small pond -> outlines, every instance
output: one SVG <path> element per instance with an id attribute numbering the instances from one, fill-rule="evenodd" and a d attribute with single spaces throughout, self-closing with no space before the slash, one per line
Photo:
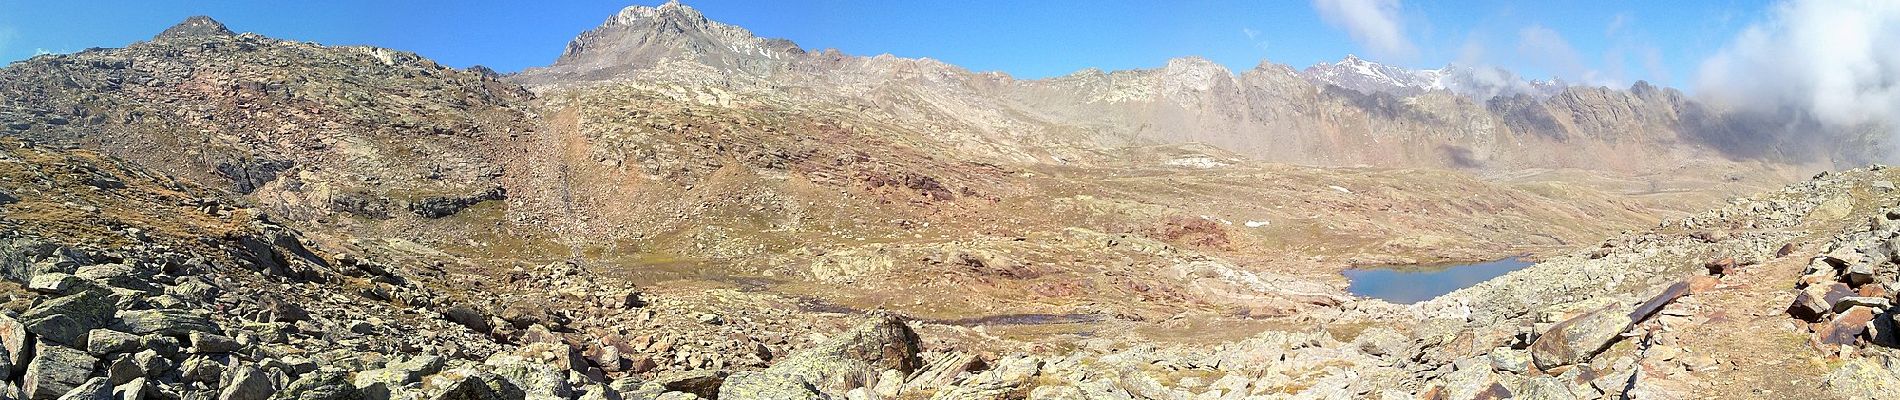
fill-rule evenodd
<path id="1" fill-rule="evenodd" d="M 1348 291 L 1355 295 L 1376 298 L 1399 304 L 1409 304 L 1426 300 L 1497 277 L 1506 273 L 1530 266 L 1533 262 L 1517 257 L 1472 264 L 1429 266 L 1399 266 L 1349 269 L 1342 272 L 1350 282 Z"/>

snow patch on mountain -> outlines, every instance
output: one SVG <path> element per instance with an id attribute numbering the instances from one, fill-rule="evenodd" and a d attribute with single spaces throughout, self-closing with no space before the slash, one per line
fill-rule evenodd
<path id="1" fill-rule="evenodd" d="M 1367 94 L 1384 93 L 1402 97 L 1416 96 L 1433 90 L 1443 90 L 1481 100 L 1502 96 L 1528 95 L 1542 99 L 1561 91 L 1567 84 L 1559 80 L 1525 80 L 1506 70 L 1490 66 L 1472 67 L 1453 64 L 1439 69 L 1411 69 L 1383 64 L 1348 55 L 1339 62 L 1315 64 L 1300 73 L 1304 78 L 1317 84 L 1331 85 Z"/>

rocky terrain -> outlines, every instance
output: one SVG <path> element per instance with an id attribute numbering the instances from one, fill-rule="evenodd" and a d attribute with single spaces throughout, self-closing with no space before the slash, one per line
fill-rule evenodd
<path id="1" fill-rule="evenodd" d="M 1753 128 L 1785 116 L 1728 115 L 1671 90 L 1640 84 L 1627 90 L 1520 81 L 1503 87 L 1467 85 L 1489 71 L 1448 67 L 1427 75 L 1354 58 L 1302 72 L 1271 64 L 1237 74 L 1201 59 L 1177 59 L 1155 70 L 1089 71 L 1038 81 L 970 71 L 932 60 L 806 51 L 672 4 L 630 7 L 575 39 L 554 65 L 505 76 L 482 68 L 454 69 L 399 50 L 308 43 L 237 33 L 201 16 L 127 47 L 38 56 L 0 68 L 0 367 L 0 397 L 36 399 L 655 399 L 1876 398 L 1900 384 L 1893 319 L 1900 209 L 1894 170 L 1876 166 L 1805 176 L 1879 154 L 1869 127 L 1816 127 L 1818 140 Z M 1520 254 L 1538 264 L 1416 305 L 1352 296 L 1340 270 L 1497 259 Z M 1383 83 L 1349 79 L 1359 68 L 1402 79 Z"/>

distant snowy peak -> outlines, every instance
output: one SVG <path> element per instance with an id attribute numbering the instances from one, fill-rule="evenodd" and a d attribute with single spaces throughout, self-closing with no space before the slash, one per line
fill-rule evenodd
<path id="1" fill-rule="evenodd" d="M 1401 96 L 1411 96 L 1433 89 L 1437 80 L 1436 70 L 1412 70 L 1378 63 L 1362 59 L 1351 54 L 1339 62 L 1317 64 L 1304 70 L 1303 74 L 1305 78 L 1316 83 L 1328 84 L 1365 93 L 1388 93 Z"/>
<path id="2" fill-rule="evenodd" d="M 1547 80 L 1526 80 L 1509 71 L 1500 68 L 1488 66 L 1471 67 L 1456 65 L 1451 65 L 1437 70 L 1438 78 L 1435 84 L 1435 88 L 1482 100 L 1500 96 L 1508 96 L 1526 95 L 1541 99 L 1552 96 L 1569 86 L 1566 82 L 1555 78 Z"/>
<path id="3" fill-rule="evenodd" d="M 1443 68 L 1417 70 L 1383 64 L 1363 59 L 1353 55 L 1347 55 L 1344 59 L 1333 63 L 1321 63 L 1307 68 L 1301 73 L 1304 78 L 1317 84 L 1326 84 L 1367 94 L 1384 93 L 1402 97 L 1414 96 L 1433 90 L 1444 90 L 1481 100 L 1499 96 L 1528 95 L 1545 99 L 1561 90 L 1568 85 L 1560 80 L 1525 80 L 1510 72 L 1496 67 L 1470 67 L 1453 64 Z"/>

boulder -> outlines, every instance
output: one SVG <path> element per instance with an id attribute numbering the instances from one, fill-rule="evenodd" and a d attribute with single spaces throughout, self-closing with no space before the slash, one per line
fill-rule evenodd
<path id="1" fill-rule="evenodd" d="M 391 398 L 393 393 L 406 385 L 421 381 L 423 377 L 437 373 L 444 366 L 444 361 L 440 356 L 424 355 L 388 363 L 383 368 L 355 373 L 353 380 L 355 386 L 365 391 L 372 400 L 385 400 Z"/>
<path id="2" fill-rule="evenodd" d="M 1891 307 L 1891 300 L 1883 297 L 1872 297 L 1851 296 L 1842 298 L 1832 304 L 1832 311 L 1837 313 L 1846 311 L 1851 308 L 1859 306 L 1868 307 L 1878 311 L 1883 311 Z"/>
<path id="3" fill-rule="evenodd" d="M 1874 282 L 1875 276 L 1875 272 L 1873 264 L 1869 262 L 1856 262 L 1848 266 L 1841 274 L 1841 279 L 1849 285 L 1855 287 Z"/>
<path id="4" fill-rule="evenodd" d="M 1541 370 L 1548 371 L 1557 367 L 1585 362 L 1609 346 L 1635 322 L 1630 316 L 1631 308 L 1620 304 L 1611 304 L 1557 324 L 1541 335 L 1531 346 L 1531 353 L 1534 364 Z"/>
<path id="5" fill-rule="evenodd" d="M 1527 372 L 1531 363 L 1531 358 L 1528 352 L 1507 347 L 1496 347 L 1488 355 L 1489 360 L 1493 368 L 1500 371 L 1522 374 Z"/>
<path id="6" fill-rule="evenodd" d="M 95 364 L 98 360 L 83 351 L 42 341 L 35 345 L 36 354 L 22 375 L 23 395 L 26 400 L 54 400 L 87 382 Z"/>
<path id="7" fill-rule="evenodd" d="M 664 373 L 644 383 L 640 389 L 645 392 L 675 392 L 690 393 L 702 398 L 717 398 L 721 386 L 726 380 L 726 375 L 715 371 L 703 370 Z"/>
<path id="8" fill-rule="evenodd" d="M 221 330 L 209 318 L 182 310 L 162 309 L 160 310 L 145 310 L 125 311 L 118 314 L 118 329 L 135 334 L 157 334 L 172 337 L 184 337 L 194 332 L 217 334 Z"/>
<path id="9" fill-rule="evenodd" d="M 573 392 L 567 380 L 569 370 L 555 368 L 549 364 L 527 359 L 513 354 L 498 354 L 489 358 L 483 363 L 493 374 L 503 377 L 526 394 L 528 399 L 568 399 Z"/>
<path id="10" fill-rule="evenodd" d="M 41 338 L 65 345 L 78 346 L 83 345 L 87 335 L 91 330 L 104 327 L 112 322 L 111 318 L 116 309 L 114 302 L 109 296 L 97 291 L 86 291 L 75 294 L 51 299 L 37 305 L 20 315 L 20 320 L 25 324 L 26 330 Z"/>
<path id="11" fill-rule="evenodd" d="M 751 371 L 747 371 L 734 374 L 727 378 L 727 382 L 718 389 L 719 399 L 726 400 L 828 400 L 832 398 L 821 393 L 807 381 L 798 376 Z"/>
<path id="12" fill-rule="evenodd" d="M 450 321 L 461 325 L 476 332 L 486 334 L 492 331 L 493 327 L 489 324 L 487 315 L 467 306 L 451 306 L 443 311 L 443 316 Z"/>
<path id="13" fill-rule="evenodd" d="M 298 305 L 289 302 L 273 300 L 268 300 L 261 303 L 265 309 L 263 316 L 264 322 L 285 322 L 292 323 L 311 319 L 308 312 Z"/>
<path id="14" fill-rule="evenodd" d="M 979 371 L 987 368 L 987 364 L 982 361 L 980 357 L 973 354 L 957 352 L 935 354 L 929 357 L 924 366 L 911 375 L 907 380 L 907 386 L 913 389 L 935 389 L 953 384 L 958 377 L 967 371 Z"/>
<path id="15" fill-rule="evenodd" d="M 323 369 L 305 374 L 289 384 L 281 391 L 271 396 L 272 399 L 291 400 L 368 400 L 366 394 L 349 382 L 349 372 L 333 369 Z"/>
<path id="16" fill-rule="evenodd" d="M 45 294 L 58 295 L 65 295 L 70 294 L 82 284 L 83 280 L 73 275 L 55 272 L 37 275 L 33 277 L 26 286 L 28 290 Z"/>
<path id="17" fill-rule="evenodd" d="M 1824 290 L 1821 285 L 1812 285 L 1797 292 L 1794 300 L 1786 310 L 1791 317 L 1807 321 L 1818 321 L 1828 313 L 1832 307 L 1825 299 Z"/>
<path id="18" fill-rule="evenodd" d="M 23 323 L 3 313 L 0 313 L 0 348 L 4 348 L 12 373 L 18 373 L 25 369 L 32 354 L 32 342 L 28 341 L 29 335 Z"/>
<path id="19" fill-rule="evenodd" d="M 429 398 L 433 400 L 511 400 L 522 399 L 527 396 L 525 392 L 508 380 L 495 374 L 471 369 L 457 369 L 429 377 L 430 384 L 424 386 L 443 388 L 438 392 Z"/>
<path id="20" fill-rule="evenodd" d="M 113 386 L 103 377 L 95 377 L 88 380 L 84 383 L 60 396 L 57 400 L 109 400 L 113 399 Z"/>
<path id="21" fill-rule="evenodd" d="M 952 386 L 936 393 L 931 399 L 950 400 L 968 400 L 1006 398 L 1023 395 L 1026 386 L 1042 368 L 1042 362 L 1034 357 L 1015 355 L 996 362 L 995 368 L 972 375 Z"/>
<path id="22" fill-rule="evenodd" d="M 107 329 L 94 329 L 88 333 L 85 350 L 92 355 L 101 357 L 113 354 L 128 352 L 139 349 L 142 345 L 142 341 L 139 336 Z"/>
<path id="23" fill-rule="evenodd" d="M 241 347 L 238 342 L 229 337 L 212 333 L 194 331 L 189 333 L 189 340 L 192 352 L 201 354 L 210 353 L 229 353 L 239 350 Z"/>
<path id="24" fill-rule="evenodd" d="M 156 391 L 152 386 L 149 379 L 141 377 L 119 385 L 112 388 L 111 392 L 113 397 L 120 400 L 142 400 L 156 397 L 151 395 Z"/>
<path id="25" fill-rule="evenodd" d="M 1821 349 L 1831 351 L 1835 346 L 1856 344 L 1858 339 L 1865 333 L 1869 323 L 1874 320 L 1876 313 L 1873 308 L 1856 306 L 1849 309 L 1839 314 L 1816 330 L 1815 340 Z"/>
<path id="26" fill-rule="evenodd" d="M 141 271 L 137 268 L 120 264 L 100 264 L 77 268 L 73 275 L 83 279 L 102 283 L 108 286 L 148 293 L 158 293 L 162 290 L 147 281 L 146 277 L 151 275 L 151 271 Z"/>
<path id="27" fill-rule="evenodd" d="M 199 382 L 209 385 L 216 385 L 224 374 L 226 365 L 223 361 L 228 361 L 228 357 L 213 358 L 214 356 L 198 355 L 187 358 L 180 367 L 180 379 L 185 382 Z"/>
<path id="28" fill-rule="evenodd" d="M 275 391 L 272 381 L 268 375 L 251 365 L 242 365 L 234 368 L 223 378 L 217 400 L 263 400 L 269 398 Z"/>
<path id="29" fill-rule="evenodd" d="M 1824 377 L 1822 387 L 1846 399 L 1870 399 L 1889 398 L 1895 393 L 1900 391 L 1900 375 L 1869 358 L 1853 358 L 1847 360 L 1839 367 Z"/>
<path id="30" fill-rule="evenodd" d="M 854 328 L 802 352 L 793 353 L 760 373 L 730 378 L 719 390 L 721 399 L 726 397 L 729 390 L 736 399 L 751 393 L 798 393 L 805 387 L 814 388 L 817 393 L 841 397 L 848 391 L 873 383 L 882 371 L 889 369 L 908 374 L 923 366 L 918 354 L 918 338 L 901 317 L 889 314 L 876 314 Z"/>

